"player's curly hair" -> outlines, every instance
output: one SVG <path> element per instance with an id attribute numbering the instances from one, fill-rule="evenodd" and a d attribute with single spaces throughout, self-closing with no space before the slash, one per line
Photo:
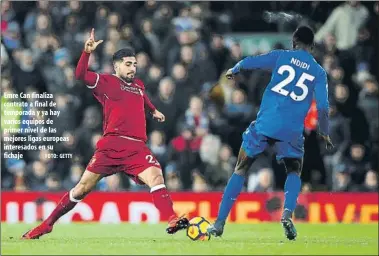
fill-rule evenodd
<path id="1" fill-rule="evenodd" d="M 314 43 L 314 33 L 312 29 L 310 27 L 306 26 L 299 26 L 293 34 L 293 40 L 295 44 L 299 44 L 300 43 L 305 45 L 306 46 L 312 46 Z"/>
<path id="2" fill-rule="evenodd" d="M 136 54 L 135 53 L 134 49 L 130 47 L 128 47 L 119 50 L 113 54 L 112 61 L 113 63 L 119 61 L 123 61 L 121 60 L 125 57 L 135 57 Z"/>

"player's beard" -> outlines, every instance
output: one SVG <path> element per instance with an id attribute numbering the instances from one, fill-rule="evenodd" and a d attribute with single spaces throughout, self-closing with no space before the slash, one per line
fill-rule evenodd
<path id="1" fill-rule="evenodd" d="M 135 75 L 130 76 L 132 75 L 125 75 L 127 76 L 123 76 L 122 78 L 125 82 L 129 83 L 133 82 Z"/>

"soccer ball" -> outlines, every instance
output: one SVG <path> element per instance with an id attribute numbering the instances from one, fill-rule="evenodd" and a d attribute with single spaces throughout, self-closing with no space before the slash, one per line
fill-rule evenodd
<path id="1" fill-rule="evenodd" d="M 195 241 L 197 240 L 206 241 L 210 240 L 211 237 L 210 234 L 207 234 L 207 229 L 210 225 L 210 224 L 205 218 L 201 217 L 194 217 L 189 221 L 189 225 L 187 229 L 187 235 L 191 240 Z"/>

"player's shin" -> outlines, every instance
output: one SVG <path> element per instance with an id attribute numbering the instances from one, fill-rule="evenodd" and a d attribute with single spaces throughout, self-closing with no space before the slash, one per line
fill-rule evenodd
<path id="1" fill-rule="evenodd" d="M 233 174 L 229 180 L 224 192 L 220 206 L 218 216 L 215 225 L 219 224 L 224 225 L 225 222 L 237 198 L 243 187 L 245 179 L 243 175 L 240 175 L 236 173 L 233 173 Z"/>
<path id="2" fill-rule="evenodd" d="M 153 186 L 150 191 L 153 199 L 153 201 L 156 207 L 164 218 L 170 220 L 176 217 L 176 215 L 173 209 L 173 204 L 170 196 L 164 184 L 160 184 L 160 185 Z"/>
<path id="3" fill-rule="evenodd" d="M 82 200 L 75 199 L 73 196 L 73 189 L 72 189 L 63 196 L 56 207 L 50 215 L 44 222 L 49 226 L 53 226 L 57 220 L 75 207 L 77 203 L 81 201 Z"/>
<path id="4" fill-rule="evenodd" d="M 255 158 L 250 157 L 246 154 L 245 150 L 241 147 L 238 158 L 235 171 L 229 180 L 224 192 L 217 219 L 215 225 L 214 225 L 219 231 L 222 230 L 226 220 L 235 202 L 243 187 L 245 180 L 245 176 L 247 172 L 255 160 Z"/>
<path id="5" fill-rule="evenodd" d="M 282 218 L 287 219 L 287 218 L 291 218 L 294 211 L 296 207 L 297 199 L 301 189 L 301 180 L 299 174 L 294 172 L 292 172 L 287 175 L 287 178 L 284 187 L 285 196 L 284 207 Z"/>

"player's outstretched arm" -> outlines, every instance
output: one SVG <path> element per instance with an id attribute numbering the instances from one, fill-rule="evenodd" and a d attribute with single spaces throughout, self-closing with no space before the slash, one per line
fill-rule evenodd
<path id="1" fill-rule="evenodd" d="M 318 113 L 319 121 L 319 133 L 323 139 L 326 143 L 327 150 L 328 149 L 334 147 L 334 146 L 329 136 L 329 113 L 328 90 L 328 84 L 326 72 L 323 70 L 317 80 L 315 87 L 315 92 L 316 104 Z"/>
<path id="2" fill-rule="evenodd" d="M 97 83 L 99 79 L 99 75 L 93 72 L 89 71 L 88 70 L 88 65 L 90 54 L 95 50 L 97 46 L 103 42 L 103 40 L 95 41 L 94 34 L 94 29 L 91 30 L 90 36 L 85 43 L 84 49 L 77 65 L 75 75 L 76 79 L 83 81 L 88 85 L 86 86 L 95 86 Z"/>
<path id="3" fill-rule="evenodd" d="M 250 56 L 245 58 L 237 63 L 232 69 L 228 70 L 227 74 L 225 75 L 229 78 L 231 78 L 242 70 L 257 69 L 273 69 L 275 66 L 276 62 L 282 51 L 283 50 L 274 50 L 270 52 L 269 53 L 256 56 Z"/>
<path id="4" fill-rule="evenodd" d="M 144 102 L 145 104 L 148 108 L 152 114 L 154 118 L 158 120 L 158 122 L 164 122 L 165 120 L 165 116 L 159 111 L 156 108 L 153 104 L 148 97 L 146 93 L 144 93 Z"/>

